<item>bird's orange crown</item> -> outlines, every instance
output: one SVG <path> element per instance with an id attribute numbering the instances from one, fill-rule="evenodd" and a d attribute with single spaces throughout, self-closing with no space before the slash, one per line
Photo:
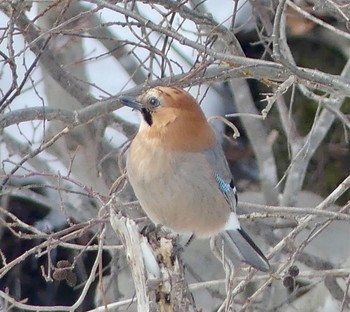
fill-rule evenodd
<path id="1" fill-rule="evenodd" d="M 207 121 L 203 112 L 195 99 L 188 93 L 180 88 L 172 87 L 157 87 L 148 90 L 135 100 L 125 97 L 120 100 L 126 105 L 137 109 L 141 111 L 144 121 L 141 125 L 136 139 L 148 140 L 152 140 L 154 144 L 159 144 L 163 149 L 193 152 L 202 151 L 211 148 L 215 145 L 215 135 L 213 130 Z"/>

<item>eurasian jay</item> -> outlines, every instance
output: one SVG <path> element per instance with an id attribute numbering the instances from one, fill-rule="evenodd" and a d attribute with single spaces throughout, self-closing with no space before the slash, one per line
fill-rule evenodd
<path id="1" fill-rule="evenodd" d="M 163 225 L 178 233 L 192 233 L 200 237 L 210 237 L 226 230 L 240 253 L 245 262 L 262 271 L 266 272 L 270 271 L 270 265 L 263 253 L 241 227 L 236 214 L 237 194 L 229 168 L 221 146 L 218 142 L 213 129 L 206 119 L 204 114 L 197 102 L 190 94 L 179 88 L 173 87 L 155 87 L 147 91 L 136 99 L 128 96 L 123 96 L 119 99 L 125 105 L 140 111 L 142 116 L 139 130 L 130 147 L 127 159 L 127 172 L 130 183 L 141 206 L 153 223 Z"/>

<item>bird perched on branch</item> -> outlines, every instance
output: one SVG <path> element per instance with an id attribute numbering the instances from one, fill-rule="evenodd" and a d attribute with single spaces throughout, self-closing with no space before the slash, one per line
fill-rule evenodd
<path id="1" fill-rule="evenodd" d="M 125 105 L 140 111 L 142 116 L 139 130 L 130 147 L 127 160 L 127 169 L 128 177 L 141 206 L 153 223 L 163 225 L 178 233 L 192 233 L 200 237 L 208 237 L 227 231 L 240 253 L 245 262 L 262 271 L 266 272 L 270 270 L 269 262 L 245 231 L 241 227 L 235 211 L 237 204 L 237 194 L 229 168 L 221 146 L 218 142 L 213 129 L 206 119 L 204 114 L 195 99 L 188 93 L 181 89 L 174 87 L 157 87 L 148 90 L 137 98 L 124 96 L 119 99 Z"/>

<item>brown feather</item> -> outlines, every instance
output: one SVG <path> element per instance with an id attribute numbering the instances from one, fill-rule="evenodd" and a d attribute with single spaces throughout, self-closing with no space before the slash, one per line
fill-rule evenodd
<path id="1" fill-rule="evenodd" d="M 138 134 L 144 140 L 150 139 L 155 144 L 167 150 L 191 152 L 198 152 L 212 148 L 215 144 L 216 140 L 214 131 L 207 121 L 204 114 L 196 101 L 192 96 L 178 88 L 170 87 L 159 87 L 150 90 L 140 97 L 140 101 L 146 106 L 146 101 L 150 94 L 159 98 L 161 105 L 152 111 L 152 117 L 153 123 L 151 127 L 143 127 Z"/>

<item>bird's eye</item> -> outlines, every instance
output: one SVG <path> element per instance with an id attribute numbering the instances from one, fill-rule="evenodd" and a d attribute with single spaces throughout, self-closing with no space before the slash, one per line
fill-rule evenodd
<path id="1" fill-rule="evenodd" d="M 155 97 L 151 97 L 148 99 L 148 103 L 150 107 L 156 107 L 160 105 L 159 99 Z"/>

